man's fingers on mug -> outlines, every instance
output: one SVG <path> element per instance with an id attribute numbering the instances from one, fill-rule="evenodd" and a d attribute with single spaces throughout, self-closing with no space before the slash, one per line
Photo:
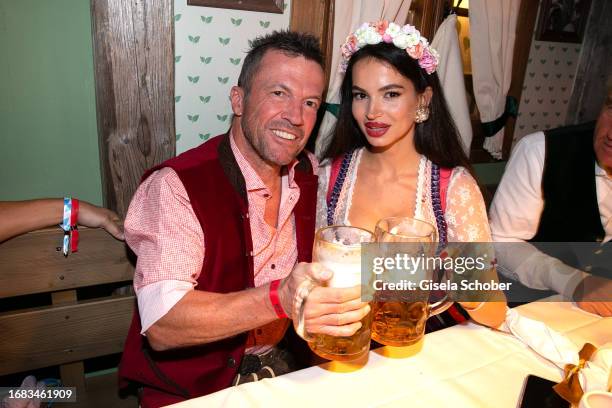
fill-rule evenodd
<path id="1" fill-rule="evenodd" d="M 319 263 L 314 262 L 309 265 L 308 274 L 310 278 L 316 281 L 323 282 L 329 280 L 333 276 L 333 272 Z"/>
<path id="2" fill-rule="evenodd" d="M 362 325 L 360 321 L 353 323 L 341 326 L 317 325 L 307 326 L 307 332 L 312 333 L 326 334 L 331 336 L 340 337 L 346 337 L 351 336 L 357 332 L 361 327 Z"/>
<path id="3" fill-rule="evenodd" d="M 359 298 L 343 303 L 322 303 L 313 301 L 313 297 L 310 297 L 304 315 L 306 319 L 316 318 L 323 315 L 344 313 L 364 308 L 368 303 L 362 302 Z M 313 293 L 320 288 L 315 288 L 312 293 Z"/>
<path id="4" fill-rule="evenodd" d="M 316 294 L 317 298 L 316 299 L 318 303 L 322 303 L 339 304 L 355 300 L 360 299 L 361 295 L 361 286 L 353 286 L 355 287 L 343 288 L 330 288 L 324 287 Z M 314 296 L 314 290 L 313 293 Z"/>
<path id="5" fill-rule="evenodd" d="M 370 306 L 366 304 L 365 306 L 359 309 L 353 310 L 343 313 L 337 313 L 327 314 L 311 319 L 311 323 L 314 325 L 318 325 L 341 326 L 357 322 L 364 318 L 370 311 Z"/>

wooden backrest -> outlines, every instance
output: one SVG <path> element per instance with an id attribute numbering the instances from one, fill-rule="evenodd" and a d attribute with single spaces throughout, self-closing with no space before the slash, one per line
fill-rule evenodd
<path id="1" fill-rule="evenodd" d="M 0 312 L 0 376 L 60 364 L 64 384 L 78 386 L 82 381 L 82 360 L 89 358 L 121 352 L 130 323 L 135 300 L 133 295 L 117 295 L 78 301 L 76 289 L 121 281 L 130 286 L 134 269 L 128 258 L 125 244 L 113 238 L 103 230 L 93 229 L 82 229 L 79 250 L 66 258 L 56 249 L 61 243 L 61 230 L 46 230 L 29 233 L 0 244 L 0 298 L 15 298 L 8 311 Z M 50 292 L 52 305 L 26 309 L 17 296 Z"/>

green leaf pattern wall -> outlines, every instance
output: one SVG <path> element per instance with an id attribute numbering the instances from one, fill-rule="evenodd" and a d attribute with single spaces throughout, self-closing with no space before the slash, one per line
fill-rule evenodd
<path id="1" fill-rule="evenodd" d="M 196 146 L 212 137 L 224 132 L 229 128 L 231 116 L 229 93 L 232 86 L 236 84 L 245 54 L 249 47 L 249 41 L 258 36 L 276 30 L 289 28 L 290 0 L 285 0 L 285 12 L 281 14 L 253 12 L 239 10 L 190 6 L 186 6 L 186 0 L 176 0 L 174 5 L 175 41 L 175 114 L 178 154 Z"/>

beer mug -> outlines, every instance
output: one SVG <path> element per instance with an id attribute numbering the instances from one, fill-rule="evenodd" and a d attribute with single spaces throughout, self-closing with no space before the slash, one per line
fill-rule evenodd
<path id="1" fill-rule="evenodd" d="M 361 244 L 375 241 L 372 232 L 360 228 L 348 226 L 330 226 L 319 229 L 316 233 L 313 250 L 313 261 L 321 264 L 333 272 L 332 278 L 325 284 L 329 287 L 343 288 L 361 285 Z M 305 281 L 298 290 L 294 307 L 294 323 L 297 333 L 308 342 L 309 346 L 314 353 L 326 359 L 340 361 L 349 361 L 358 359 L 368 353 L 371 335 L 371 312 L 361 320 L 362 326 L 353 336 L 333 336 L 322 334 L 313 334 L 307 333 L 304 327 L 304 309 L 308 295 L 316 284 L 310 281 Z"/>
<path id="2" fill-rule="evenodd" d="M 434 268 L 427 265 L 427 258 L 434 259 L 437 239 L 435 228 L 427 222 L 407 217 L 392 217 L 380 220 L 376 226 L 375 233 L 376 239 L 386 257 L 395 257 L 398 250 L 396 243 L 406 243 L 402 248 L 408 249 L 413 260 L 421 257 L 423 264 L 412 272 L 411 281 L 415 283 L 416 287 L 409 290 L 376 290 L 372 304 L 372 339 L 382 344 L 392 346 L 407 346 L 417 343 L 424 335 L 426 321 L 429 317 L 441 313 L 453 304 L 445 296 L 439 301 L 430 304 L 430 292 L 427 287 L 433 280 Z M 406 271 L 384 270 L 384 282 L 399 282 L 402 277 L 406 277 Z M 422 288 L 419 282 L 426 282 L 426 286 Z"/>

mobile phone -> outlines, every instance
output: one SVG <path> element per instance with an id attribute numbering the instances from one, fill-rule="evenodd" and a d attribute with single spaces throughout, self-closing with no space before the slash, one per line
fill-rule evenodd
<path id="1" fill-rule="evenodd" d="M 570 408 L 570 403 L 565 400 L 556 393 L 552 387 L 557 384 L 553 381 L 533 375 L 528 375 L 524 385 L 522 399 L 520 408 Z"/>

